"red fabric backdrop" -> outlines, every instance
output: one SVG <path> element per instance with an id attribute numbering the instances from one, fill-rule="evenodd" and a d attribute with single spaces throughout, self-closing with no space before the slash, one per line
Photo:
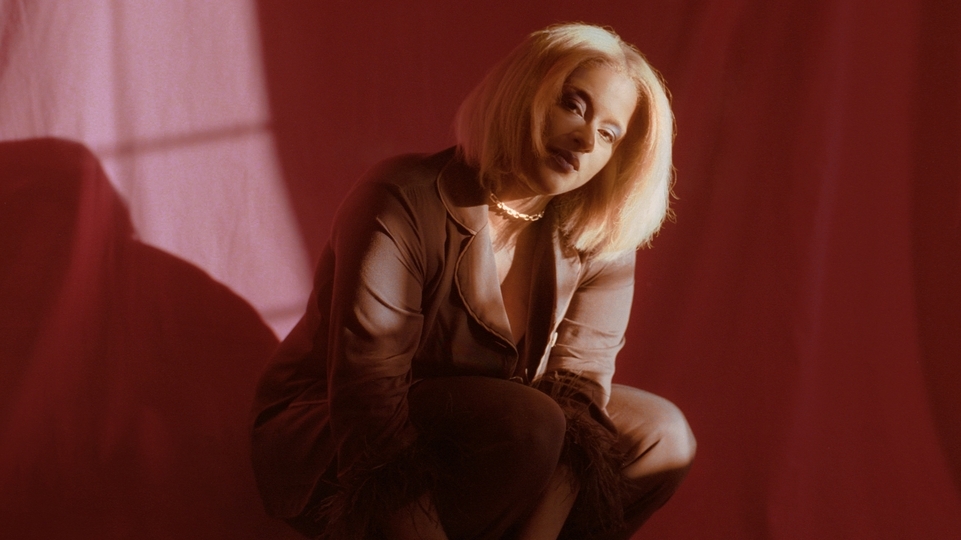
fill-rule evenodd
<path id="1" fill-rule="evenodd" d="M 684 409 L 699 441 L 699 456 L 685 486 L 636 538 L 871 538 L 961 538 L 961 83 L 961 6 L 945 0 L 691 0 L 457 3 L 427 0 L 388 2 L 259 0 L 254 9 L 269 110 L 269 130 L 304 245 L 316 258 L 339 200 L 362 171 L 381 158 L 405 151 L 433 151 L 452 144 L 450 123 L 458 103 L 489 67 L 532 30 L 557 21 L 581 20 L 610 25 L 646 53 L 671 88 L 677 120 L 675 219 L 639 257 L 634 314 L 616 379 L 665 395 Z M 278 538 L 286 534 L 260 514 L 245 456 L 245 409 L 256 373 L 276 339 L 249 303 L 268 305 L 274 283 L 244 274 L 240 296 L 201 271 L 236 266 L 244 240 L 227 221 L 197 237 L 196 253 L 217 254 L 201 269 L 138 240 L 122 200 L 111 188 L 94 155 L 74 145 L 46 141 L 30 147 L 4 144 L 0 164 L 0 537 Z M 0 131 L 10 133 L 10 111 L 36 102 L 33 96 L 8 92 L 17 55 L 15 32 L 0 36 Z M 198 69 L 189 76 L 212 85 L 218 74 Z M 151 229 L 150 239 L 179 224 L 170 218 Z M 300 261 L 260 259 L 257 264 L 282 268 Z M 202 210 L 207 202 L 185 194 L 182 203 Z M 128 204 L 136 209 L 142 191 L 127 189 Z M 0 14 L 19 13 L 19 3 L 6 2 Z M 221 236 L 231 249 L 205 245 Z M 157 34 L 177 36 L 174 26 Z"/>
<path id="2" fill-rule="evenodd" d="M 554 1 L 484 3 L 468 7 L 441 2 L 368 6 L 333 1 L 323 7 L 259 2 L 261 28 L 278 150 L 305 237 L 316 254 L 329 224 L 329 216 L 352 179 L 377 158 L 401 151 L 429 151 L 451 143 L 449 123 L 460 100 L 488 67 L 532 29 L 563 20 L 585 20 L 610 25 L 641 48 L 669 82 L 676 114 L 677 217 L 640 257 L 636 303 L 617 379 L 667 395 L 685 410 L 699 440 L 699 457 L 686 485 L 638 538 L 950 538 L 961 535 L 961 214 L 961 8 L 948 2 L 718 0 L 657 2 L 591 2 L 591 7 Z"/>

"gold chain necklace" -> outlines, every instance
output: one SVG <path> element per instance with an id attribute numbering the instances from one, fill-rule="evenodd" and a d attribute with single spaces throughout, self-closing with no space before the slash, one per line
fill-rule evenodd
<path id="1" fill-rule="evenodd" d="M 542 218 L 544 214 L 544 210 L 536 214 L 527 214 L 519 212 L 511 208 L 498 199 L 492 191 L 490 193 L 490 199 L 498 210 L 509 217 L 514 219 L 532 222 L 536 221 Z"/>

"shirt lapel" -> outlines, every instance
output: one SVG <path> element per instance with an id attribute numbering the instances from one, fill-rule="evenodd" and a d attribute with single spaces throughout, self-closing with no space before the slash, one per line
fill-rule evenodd
<path id="1" fill-rule="evenodd" d="M 476 170 L 466 165 L 459 159 L 453 158 L 441 172 L 438 181 L 439 193 L 449 215 L 462 228 L 465 235 L 461 240 L 461 250 L 455 265 L 454 277 L 457 290 L 467 310 L 474 320 L 503 343 L 513 348 L 510 328 L 497 279 L 497 270 L 491 245 L 486 192 L 480 184 Z"/>

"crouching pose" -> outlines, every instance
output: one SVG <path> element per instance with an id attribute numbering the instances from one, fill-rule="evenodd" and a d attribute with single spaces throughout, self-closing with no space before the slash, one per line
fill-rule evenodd
<path id="1" fill-rule="evenodd" d="M 623 343 L 632 299 L 636 250 L 651 239 L 668 212 L 673 118 L 662 82 L 636 49 L 605 28 L 566 23 L 535 32 L 487 75 L 462 104 L 456 119 L 457 146 L 432 155 L 404 155 L 379 164 L 352 191 L 339 209 L 331 237 L 320 259 L 305 315 L 279 348 L 260 381 L 254 410 L 253 461 L 266 509 L 310 537 L 329 539 L 482 539 L 627 538 L 674 493 L 693 460 L 695 442 L 682 413 L 669 401 L 641 390 L 611 383 L 616 355 Z"/>

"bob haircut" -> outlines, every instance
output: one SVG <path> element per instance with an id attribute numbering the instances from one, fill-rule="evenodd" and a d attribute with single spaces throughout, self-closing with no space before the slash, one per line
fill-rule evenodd
<path id="1" fill-rule="evenodd" d="M 545 137 L 548 113 L 560 100 L 565 83 L 575 70 L 586 65 L 608 65 L 632 78 L 638 91 L 638 102 L 624 137 L 618 144 L 608 164 L 589 182 L 576 190 L 556 196 L 551 202 L 559 218 L 558 226 L 568 245 L 583 254 L 603 258 L 612 258 L 625 251 L 638 249 L 649 242 L 668 214 L 672 177 L 671 153 L 674 134 L 674 122 L 667 93 L 661 79 L 636 48 L 625 42 L 610 29 L 581 23 L 564 23 L 534 32 L 486 75 L 459 107 L 454 126 L 459 150 L 465 161 L 479 169 L 481 181 L 485 188 L 496 191 L 504 181 L 527 181 L 527 176 L 538 159 L 546 156 Z"/>

